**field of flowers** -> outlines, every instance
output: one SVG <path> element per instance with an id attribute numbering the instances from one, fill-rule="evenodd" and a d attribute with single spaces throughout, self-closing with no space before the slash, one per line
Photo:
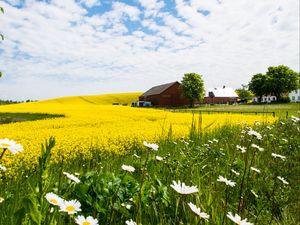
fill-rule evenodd
<path id="1" fill-rule="evenodd" d="M 40 154 L 40 143 L 51 136 L 55 136 L 57 144 L 53 152 L 52 161 L 57 162 L 62 157 L 71 160 L 78 158 L 92 159 L 94 151 L 123 154 L 136 146 L 140 146 L 144 140 L 155 142 L 170 135 L 174 138 L 185 137 L 189 135 L 192 122 L 197 126 L 200 118 L 199 116 L 185 113 L 174 113 L 162 110 L 133 108 L 122 104 L 127 104 L 136 99 L 139 93 L 133 93 L 131 94 L 124 94 L 76 97 L 68 97 L 38 102 L 3 106 L 0 107 L 0 112 L 23 112 L 34 113 L 65 114 L 63 118 L 48 119 L 18 123 L 5 124 L 0 126 L 0 130 L 1 138 L 7 138 L 15 140 L 23 146 L 24 150 L 22 153 L 14 157 L 7 155 L 1 163 L 9 169 L 5 176 L 14 175 L 17 169 L 28 170 L 33 169 L 37 163 L 37 158 Z M 235 125 L 240 123 L 252 125 L 255 121 L 266 122 L 274 122 L 275 118 L 269 117 L 270 118 L 255 116 L 233 115 L 219 115 L 205 115 L 201 116 L 201 127 L 204 131 L 214 129 L 227 124 Z M 112 105 L 112 103 L 118 103 L 121 105 Z"/>

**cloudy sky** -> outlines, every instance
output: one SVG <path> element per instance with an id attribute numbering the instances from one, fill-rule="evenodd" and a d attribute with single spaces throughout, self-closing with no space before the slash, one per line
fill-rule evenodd
<path id="1" fill-rule="evenodd" d="M 203 75 L 206 89 L 225 85 L 237 88 L 243 84 L 247 84 L 253 74 L 266 72 L 267 67 L 284 64 L 299 72 L 299 0 L 130 0 L 47 0 L 43 1 L 23 0 L 2 0 L 0 4 L 6 12 L 0 15 L 0 32 L 5 36 L 5 40 L 0 42 L 0 70 L 5 74 L 0 80 L 0 99 L 12 99 L 16 100 L 52 98 L 60 96 L 145 91 L 152 86 L 177 80 L 180 81 L 185 72 L 195 72 Z"/>

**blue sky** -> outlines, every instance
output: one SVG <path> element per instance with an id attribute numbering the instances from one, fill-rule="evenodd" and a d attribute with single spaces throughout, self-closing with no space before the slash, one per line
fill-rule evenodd
<path id="1" fill-rule="evenodd" d="M 5 10 L 5 14 L 0 15 L 0 32 L 4 34 L 5 40 L 0 43 L 0 68 L 4 75 L 0 80 L 0 99 L 24 100 L 29 99 L 42 99 L 70 95 L 81 95 L 138 91 L 145 91 L 152 86 L 177 80 L 180 81 L 184 73 L 195 72 L 202 75 L 207 89 L 225 85 L 235 88 L 248 83 L 253 74 L 265 72 L 268 67 L 284 64 L 299 72 L 299 0 L 293 0 L 174 0 L 121 0 L 117 1 L 99 0 L 50 0 L 44 1 L 22 0 L 4 0 L 0 4 Z"/>

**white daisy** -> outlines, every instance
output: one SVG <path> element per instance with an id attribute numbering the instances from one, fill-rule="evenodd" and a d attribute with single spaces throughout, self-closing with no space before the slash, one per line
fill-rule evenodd
<path id="1" fill-rule="evenodd" d="M 257 199 L 258 197 L 258 196 L 252 189 L 251 192 Z"/>
<path id="2" fill-rule="evenodd" d="M 121 167 L 124 171 L 133 172 L 135 171 L 135 168 L 131 166 L 127 165 L 122 165 L 122 167 Z"/>
<path id="3" fill-rule="evenodd" d="M 275 158 L 279 158 L 283 160 L 287 159 L 286 158 L 285 156 L 278 154 L 274 153 L 270 154 Z"/>
<path id="4" fill-rule="evenodd" d="M 241 174 L 239 173 L 233 169 L 231 169 L 231 173 L 232 172 L 237 176 L 239 176 Z"/>
<path id="5" fill-rule="evenodd" d="M 178 182 L 177 184 L 174 180 L 173 183 L 173 185 L 170 185 L 174 190 L 181 194 L 189 194 L 196 193 L 198 192 L 198 188 L 195 186 L 189 186 L 185 185 L 185 183 L 178 181 Z"/>
<path id="6" fill-rule="evenodd" d="M 251 147 L 255 148 L 262 152 L 263 150 L 264 152 L 264 148 L 261 147 L 255 144 L 251 144 Z"/>
<path id="7" fill-rule="evenodd" d="M 3 167 L 0 163 L 0 170 L 6 171 L 7 169 L 4 165 Z"/>
<path id="8" fill-rule="evenodd" d="M 246 151 L 246 147 L 245 147 L 238 145 L 235 147 L 243 153 L 247 152 Z"/>
<path id="9" fill-rule="evenodd" d="M 251 167 L 251 171 L 252 170 L 258 173 L 260 173 L 262 172 L 258 169 L 254 167 Z"/>
<path id="10" fill-rule="evenodd" d="M 145 141 L 144 140 L 143 145 L 155 151 L 158 151 L 159 146 L 156 144 L 152 143 L 148 143 Z"/>
<path id="11" fill-rule="evenodd" d="M 135 223 L 132 219 L 130 220 L 125 221 L 126 225 L 137 225 L 136 221 Z"/>
<path id="12" fill-rule="evenodd" d="M 77 177 L 72 174 L 65 172 L 62 173 L 68 177 L 68 178 L 76 183 L 80 183 L 80 181 Z"/>
<path id="13" fill-rule="evenodd" d="M 66 212 L 71 215 L 72 214 L 74 214 L 82 210 L 80 209 L 81 205 L 80 202 L 79 202 L 76 200 L 71 200 L 69 201 L 63 201 L 60 206 L 60 211 L 65 212 Z"/>
<path id="14" fill-rule="evenodd" d="M 157 159 L 155 160 L 162 161 L 163 159 L 163 157 L 159 156 L 154 157 Z"/>
<path id="15" fill-rule="evenodd" d="M 300 121 L 300 118 L 293 116 L 291 116 L 291 120 L 294 122 L 296 122 Z"/>
<path id="16" fill-rule="evenodd" d="M 248 135 L 253 136 L 260 140 L 261 138 L 262 140 L 262 135 L 255 131 L 251 129 L 248 131 Z"/>
<path id="17" fill-rule="evenodd" d="M 208 220 L 210 216 L 207 214 L 203 212 L 201 212 L 201 209 L 197 207 L 197 206 L 190 202 L 191 203 L 188 203 L 189 206 L 191 210 L 202 218 L 206 220 Z"/>
<path id="18" fill-rule="evenodd" d="M 237 214 L 234 215 L 234 217 L 230 211 L 227 215 L 227 217 L 235 223 L 239 225 L 253 225 L 252 223 L 248 222 L 247 223 L 247 219 L 241 220 L 241 217 Z"/>
<path id="19" fill-rule="evenodd" d="M 0 198 L 0 203 L 4 202 L 5 199 L 1 197 Z"/>
<path id="20" fill-rule="evenodd" d="M 136 158 L 140 158 L 141 157 L 136 154 L 134 154 L 132 155 Z"/>
<path id="21" fill-rule="evenodd" d="M 227 179 L 222 176 L 218 176 L 220 177 L 217 179 L 217 181 L 222 182 L 223 182 L 227 185 L 232 186 L 230 187 L 234 187 L 236 183 L 233 181 Z"/>
<path id="22" fill-rule="evenodd" d="M 23 151 L 23 147 L 19 144 L 12 140 L 10 140 L 6 138 L 4 139 L 0 139 L 0 148 L 9 150 L 12 154 L 16 154 Z"/>
<path id="23" fill-rule="evenodd" d="M 277 176 L 277 178 L 285 184 L 289 184 L 283 177 Z"/>
<path id="24" fill-rule="evenodd" d="M 49 203 L 56 206 L 60 206 L 63 202 L 64 200 L 62 198 L 55 194 L 51 192 L 49 194 L 48 192 L 45 196 L 45 197 Z"/>
<path id="25" fill-rule="evenodd" d="M 98 225 L 98 220 L 93 218 L 94 217 L 89 216 L 86 218 L 83 216 L 77 216 L 75 220 L 75 222 L 79 225 Z"/>

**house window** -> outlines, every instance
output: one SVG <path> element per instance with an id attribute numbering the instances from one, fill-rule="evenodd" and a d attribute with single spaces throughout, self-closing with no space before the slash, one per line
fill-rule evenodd
<path id="1" fill-rule="evenodd" d="M 300 100 L 300 96 L 298 96 L 298 100 Z"/>
<path id="2" fill-rule="evenodd" d="M 295 101 L 295 96 L 292 96 L 292 100 Z M 299 97 L 299 96 L 298 95 L 298 97 Z"/>

